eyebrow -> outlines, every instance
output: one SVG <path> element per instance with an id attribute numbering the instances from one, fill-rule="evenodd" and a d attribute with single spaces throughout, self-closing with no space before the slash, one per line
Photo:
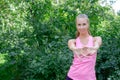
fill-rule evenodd
<path id="1" fill-rule="evenodd" d="M 77 23 L 79 24 L 77 25 L 81 25 L 82 24 L 81 23 Z M 86 23 L 82 23 L 83 24 L 87 24 Z"/>

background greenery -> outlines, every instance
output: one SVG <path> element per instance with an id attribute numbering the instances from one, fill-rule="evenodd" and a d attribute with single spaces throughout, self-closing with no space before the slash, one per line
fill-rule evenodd
<path id="1" fill-rule="evenodd" d="M 68 49 L 67 45 L 67 41 L 72 38 L 75 38 L 75 33 L 76 29 L 75 26 L 75 18 L 78 14 L 83 13 L 87 14 L 89 16 L 90 20 L 90 30 L 92 35 L 95 36 L 101 36 L 103 40 L 103 43 L 101 47 L 98 52 L 96 67 L 96 70 L 97 80 L 119 80 L 120 78 L 120 27 L 120 19 L 119 12 L 116 16 L 113 10 L 110 6 L 104 6 L 104 7 L 99 4 L 99 0 L 60 0 L 59 4 L 56 1 L 58 0 L 0 0 L 0 80 L 64 80 L 71 64 L 73 56 L 72 52 Z"/>

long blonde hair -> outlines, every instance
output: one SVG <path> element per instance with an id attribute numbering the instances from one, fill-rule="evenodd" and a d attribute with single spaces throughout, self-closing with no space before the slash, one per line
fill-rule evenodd
<path id="1" fill-rule="evenodd" d="M 81 18 L 85 18 L 87 21 L 89 25 L 89 19 L 87 15 L 85 14 L 79 14 L 76 18 L 76 22 L 77 24 L 77 19 Z M 77 38 L 80 34 L 77 30 L 76 32 L 76 36 Z M 89 28 L 88 29 L 88 33 L 91 35 Z"/>

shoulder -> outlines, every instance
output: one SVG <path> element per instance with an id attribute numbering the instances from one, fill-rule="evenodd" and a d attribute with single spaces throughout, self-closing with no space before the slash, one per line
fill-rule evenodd
<path id="1" fill-rule="evenodd" d="M 95 42 L 96 40 L 99 44 L 100 46 L 102 43 L 102 37 L 98 36 L 95 36 L 94 39 Z"/>
<path id="2" fill-rule="evenodd" d="M 75 45 L 75 39 L 69 39 L 68 42 L 68 47 L 70 48 L 71 45 Z"/>
<path id="3" fill-rule="evenodd" d="M 75 39 L 69 39 L 68 41 L 68 45 L 70 43 L 74 43 L 75 41 Z"/>
<path id="4" fill-rule="evenodd" d="M 95 36 L 94 39 L 98 41 L 101 41 L 103 39 L 99 36 Z"/>

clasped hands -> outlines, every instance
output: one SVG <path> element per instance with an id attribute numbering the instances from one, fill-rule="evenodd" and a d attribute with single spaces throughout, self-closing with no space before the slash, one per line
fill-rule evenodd
<path id="1" fill-rule="evenodd" d="M 77 56 L 84 55 L 82 56 L 87 56 L 95 53 L 95 51 L 96 53 L 99 48 L 98 42 L 97 41 L 95 42 L 93 47 L 89 47 L 83 46 L 82 48 L 78 48 L 74 45 L 71 45 L 70 48 L 76 55 L 77 53 Z"/>

